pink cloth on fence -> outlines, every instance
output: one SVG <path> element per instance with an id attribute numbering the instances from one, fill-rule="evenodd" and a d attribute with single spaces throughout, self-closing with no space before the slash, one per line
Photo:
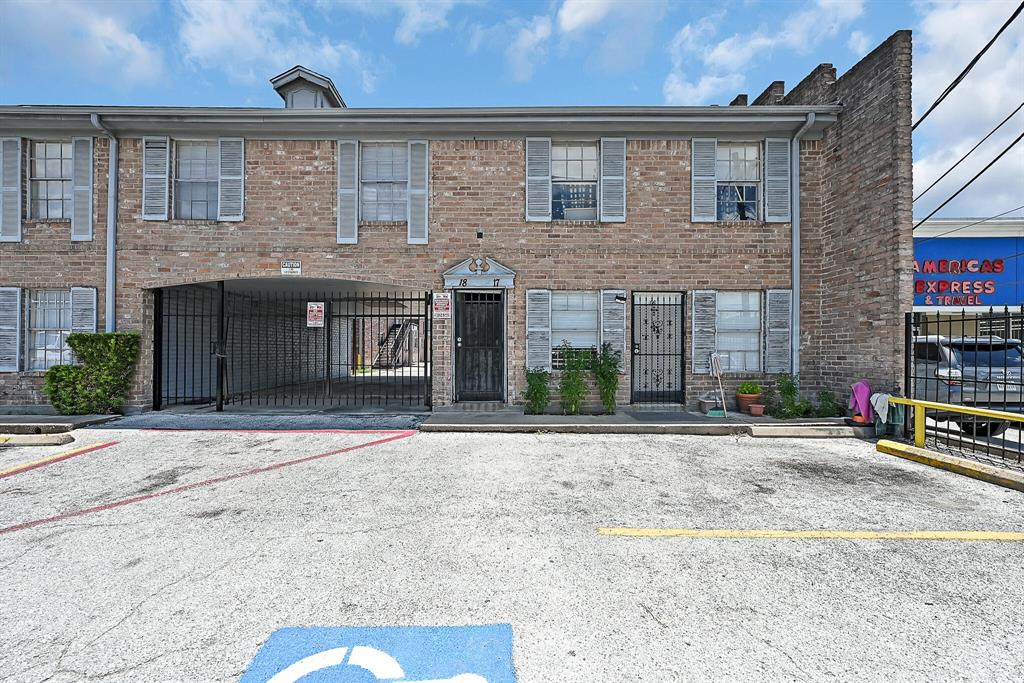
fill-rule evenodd
<path id="1" fill-rule="evenodd" d="M 870 386 L 866 380 L 861 380 L 852 386 L 852 391 L 849 403 L 849 408 L 860 414 L 870 422 L 874 420 L 874 413 L 870 402 L 871 392 Z"/>

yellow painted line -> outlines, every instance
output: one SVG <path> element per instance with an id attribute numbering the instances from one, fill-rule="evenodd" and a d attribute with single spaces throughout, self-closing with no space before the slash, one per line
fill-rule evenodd
<path id="1" fill-rule="evenodd" d="M 110 442 L 101 442 L 79 447 L 30 462 L 18 464 L 4 469 L 0 469 L 0 477 L 7 476 L 25 470 L 37 468 L 52 462 L 66 459 L 85 452 L 96 450 L 113 445 L 118 442 L 112 441 Z"/>
<path id="2" fill-rule="evenodd" d="M 613 536 L 642 537 L 652 538 L 667 537 L 728 539 L 832 539 L 855 540 L 903 540 L 1024 542 L 1024 532 L 976 531 L 932 530 L 908 531 L 876 530 L 796 530 L 774 529 L 694 529 L 610 527 L 597 529 L 599 534 Z"/>
<path id="3" fill-rule="evenodd" d="M 10 440 L 10 437 L 4 436 L 0 436 L 0 443 L 5 443 Z"/>

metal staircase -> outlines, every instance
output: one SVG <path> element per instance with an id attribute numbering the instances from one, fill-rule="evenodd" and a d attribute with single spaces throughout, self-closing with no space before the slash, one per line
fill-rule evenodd
<path id="1" fill-rule="evenodd" d="M 379 346 L 377 357 L 373 363 L 373 367 L 379 369 L 400 367 L 407 364 L 406 353 L 406 343 L 411 331 L 415 327 L 414 323 L 407 321 L 391 325 L 386 336 Z"/>

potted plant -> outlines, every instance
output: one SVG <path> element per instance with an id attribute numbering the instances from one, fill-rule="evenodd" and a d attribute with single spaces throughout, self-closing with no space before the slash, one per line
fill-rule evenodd
<path id="1" fill-rule="evenodd" d="M 736 394 L 739 411 L 750 414 L 750 404 L 759 403 L 762 393 L 762 389 L 760 385 L 754 382 L 744 382 L 739 387 Z"/>
<path id="2" fill-rule="evenodd" d="M 753 416 L 763 416 L 765 409 L 765 405 L 758 403 L 752 403 L 750 406 L 750 414 Z"/>

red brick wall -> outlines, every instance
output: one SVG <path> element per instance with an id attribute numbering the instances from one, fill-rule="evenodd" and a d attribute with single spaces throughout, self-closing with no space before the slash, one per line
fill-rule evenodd
<path id="1" fill-rule="evenodd" d="M 816 70 L 786 97 L 786 104 L 843 103 L 844 108 L 837 123 L 826 130 L 823 142 L 812 145 L 821 151 L 808 162 L 820 167 L 820 173 L 804 174 L 804 211 L 802 225 L 804 240 L 802 276 L 804 283 L 802 354 L 804 387 L 825 387 L 847 394 L 851 383 L 863 377 L 880 390 L 893 390 L 902 385 L 904 313 L 912 307 L 912 242 L 911 33 L 897 32 L 837 80 L 827 64 Z"/>

